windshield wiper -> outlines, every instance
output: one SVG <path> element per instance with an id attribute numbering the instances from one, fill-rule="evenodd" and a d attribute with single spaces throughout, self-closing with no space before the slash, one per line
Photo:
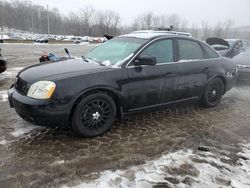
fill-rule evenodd
<path id="1" fill-rule="evenodd" d="M 85 56 L 81 56 L 82 60 L 89 63 L 91 61 L 88 61 L 92 59 L 90 59 Z"/>
<path id="2" fill-rule="evenodd" d="M 85 56 L 81 56 L 83 60 L 84 61 L 90 63 L 90 62 L 94 62 L 100 64 L 102 66 L 107 66 L 105 64 L 100 61 L 94 60 L 96 59 L 89 58 Z"/>

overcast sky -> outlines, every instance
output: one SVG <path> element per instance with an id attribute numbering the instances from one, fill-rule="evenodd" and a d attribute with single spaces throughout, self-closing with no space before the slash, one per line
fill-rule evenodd
<path id="1" fill-rule="evenodd" d="M 234 20 L 236 26 L 243 26 L 250 25 L 250 0 L 31 0 L 35 3 L 43 5 L 47 5 L 59 8 L 60 12 L 66 15 L 71 11 L 79 10 L 78 9 L 87 5 L 90 5 L 97 9 L 109 10 L 113 10 L 119 13 L 122 19 L 122 24 L 132 23 L 131 22 L 134 18 L 144 12 L 151 11 L 157 14 L 177 14 L 184 18 L 188 21 L 189 25 L 196 24 L 200 26 L 202 20 L 209 22 L 211 24 L 215 24 L 220 21 L 224 21 L 228 19 Z"/>

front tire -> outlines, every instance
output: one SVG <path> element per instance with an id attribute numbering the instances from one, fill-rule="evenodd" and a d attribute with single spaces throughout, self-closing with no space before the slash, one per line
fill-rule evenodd
<path id="1" fill-rule="evenodd" d="M 201 99 L 202 104 L 206 107 L 209 108 L 209 107 L 213 107 L 219 104 L 224 93 L 224 89 L 225 87 L 223 81 L 219 78 L 215 78 L 211 80 L 206 87 L 206 88 L 203 95 Z"/>
<path id="2" fill-rule="evenodd" d="M 83 137 L 95 137 L 100 135 L 106 132 L 111 129 L 112 126 L 116 116 L 116 106 L 114 101 L 111 97 L 104 93 L 97 93 L 85 97 L 80 101 L 75 110 L 71 121 L 73 130 L 78 136 Z"/>

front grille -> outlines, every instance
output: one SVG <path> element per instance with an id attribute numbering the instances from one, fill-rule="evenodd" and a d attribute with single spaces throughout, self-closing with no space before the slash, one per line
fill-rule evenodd
<path id="1" fill-rule="evenodd" d="M 17 78 L 15 85 L 15 89 L 20 93 L 24 95 L 26 95 L 27 87 L 27 82 L 26 82 L 20 78 Z"/>

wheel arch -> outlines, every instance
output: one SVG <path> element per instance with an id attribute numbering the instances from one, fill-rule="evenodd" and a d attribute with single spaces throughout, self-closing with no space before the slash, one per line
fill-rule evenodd
<path id="1" fill-rule="evenodd" d="M 224 85 L 224 90 L 223 94 L 225 94 L 227 85 L 227 81 L 225 77 L 226 76 L 221 75 L 217 75 L 213 76 L 213 77 L 209 79 L 208 84 L 212 79 L 217 78 L 221 79 Z"/>
<path id="2" fill-rule="evenodd" d="M 118 92 L 111 88 L 107 87 L 96 87 L 94 88 L 90 88 L 81 92 L 76 98 L 76 99 L 72 107 L 70 112 L 70 116 L 69 121 L 71 122 L 72 117 L 76 107 L 83 98 L 90 95 L 98 93 L 105 93 L 113 99 L 115 103 L 116 107 L 116 112 L 117 110 L 116 117 L 123 119 L 122 104 L 122 98 L 120 94 Z"/>

